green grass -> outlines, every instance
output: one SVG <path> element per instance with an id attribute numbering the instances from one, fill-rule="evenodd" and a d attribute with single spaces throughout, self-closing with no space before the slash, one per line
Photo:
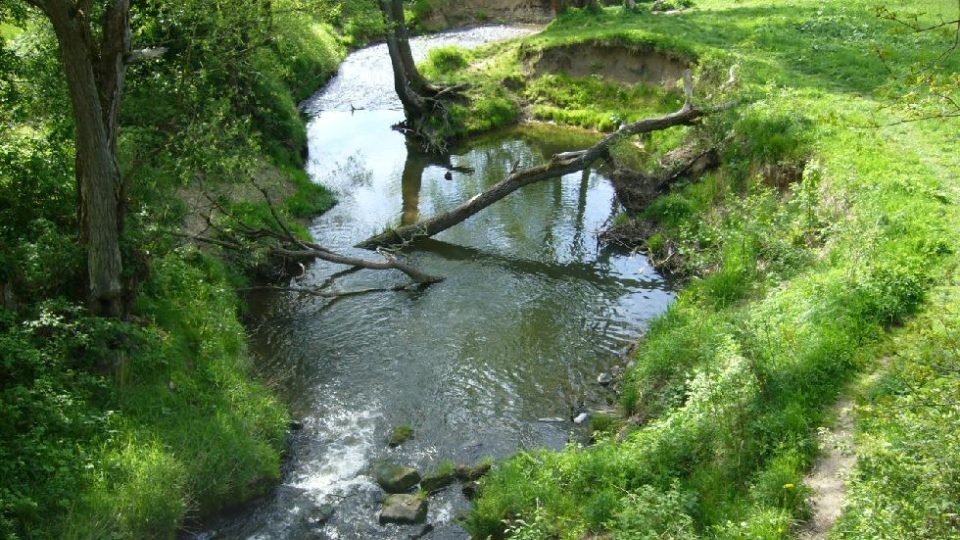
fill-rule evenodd
<path id="1" fill-rule="evenodd" d="M 247 285 L 253 260 L 233 261 L 183 246 L 165 231 L 179 229 L 191 211 L 180 195 L 202 189 L 227 194 L 227 200 L 254 222 L 273 225 L 269 210 L 249 181 L 252 176 L 268 187 L 280 211 L 292 222 L 321 213 L 334 204 L 332 194 L 310 181 L 301 166 L 306 127 L 296 105 L 335 71 L 347 50 L 330 25 L 289 13 L 274 17 L 270 44 L 240 53 L 221 42 L 236 30 L 232 11 L 209 12 L 205 3 L 165 4 L 173 10 L 169 19 L 137 19 L 145 42 L 158 36 L 174 43 L 185 26 L 198 23 L 203 30 L 191 35 L 194 56 L 172 54 L 148 66 L 131 66 L 123 106 L 119 158 L 130 187 L 130 204 L 123 244 L 125 273 L 138 294 L 130 323 L 90 318 L 83 309 L 84 253 L 76 238 L 72 127 L 67 117 L 58 55 L 45 25 L 29 23 L 26 38 L 8 45 L 11 88 L 12 110 L 2 112 L 11 129 L 0 132 L 0 289 L 14 292 L 12 305 L 0 307 L 0 410 L 0 538 L 61 538 L 74 539 L 173 538 L 186 517 L 209 515 L 265 492 L 279 477 L 287 423 L 286 408 L 254 374 L 240 315 L 243 306 L 235 290 Z M 189 15 L 191 8 L 211 18 L 200 23 Z"/>
<path id="2" fill-rule="evenodd" d="M 884 358 L 877 371 L 865 380 L 859 391 L 859 402 L 856 409 L 859 433 L 855 443 L 859 469 L 852 480 L 848 506 L 834 537 L 846 539 L 953 538 L 957 535 L 957 501 L 960 490 L 960 450 L 956 435 L 960 427 L 957 404 L 960 399 L 960 375 L 957 360 L 960 349 L 960 290 L 955 271 L 949 281 L 932 292 L 930 306 L 923 314 L 900 331 L 875 354 Z"/>
<path id="3" fill-rule="evenodd" d="M 450 83 L 469 83 L 472 87 L 468 94 L 472 101 L 453 120 L 463 128 L 457 135 L 471 135 L 516 123 L 521 119 L 521 110 L 528 109 L 530 119 L 611 132 L 624 122 L 634 121 L 658 113 L 672 112 L 683 104 L 677 91 L 672 88 L 655 88 L 645 85 L 629 87 L 597 77 L 572 78 L 560 73 L 529 79 L 523 73 L 530 58 L 544 48 L 570 44 L 567 40 L 537 45 L 537 37 L 518 48 L 518 42 L 497 43 L 472 52 L 455 47 L 445 47 L 432 51 L 421 68 L 427 77 Z"/>
<path id="4" fill-rule="evenodd" d="M 895 120 L 888 98 L 907 88 L 870 52 L 879 47 L 894 60 L 895 72 L 939 53 L 949 36 L 900 33 L 874 15 L 870 0 L 830 4 L 801 0 L 778 2 L 712 0 L 680 15 L 625 14 L 614 8 L 597 17 L 575 12 L 518 48 L 578 41 L 619 40 L 697 55 L 702 92 L 730 63 L 740 65 L 739 95 L 747 99 L 735 112 L 710 120 L 687 137 L 724 137 L 720 168 L 694 183 L 681 184 L 639 216 L 658 228 L 646 246 L 687 277 L 687 285 L 670 311 L 654 323 L 637 352 L 637 368 L 629 373 L 622 400 L 637 426 L 623 442 L 604 439 L 590 447 L 522 454 L 502 464 L 487 480 L 467 524 L 474 537 L 569 538 L 609 534 L 614 538 L 790 538 L 808 513 L 802 480 L 818 454 L 816 429 L 830 421 L 826 412 L 848 385 L 871 371 L 893 328 L 913 348 L 886 379 L 898 382 L 867 394 L 880 405 L 908 401 L 915 409 L 872 406 L 863 417 L 864 458 L 853 488 L 854 504 L 839 530 L 849 538 L 921 536 L 946 539 L 957 499 L 949 400 L 915 401 L 939 388 L 955 391 L 950 362 L 917 359 L 951 345 L 952 318 L 937 335 L 910 319 L 927 308 L 931 289 L 948 278 L 957 258 L 956 163 L 949 150 L 959 143 L 956 125 L 934 122 L 879 128 L 873 122 Z M 573 80 L 550 90 L 561 95 L 591 88 Z M 628 114 L 619 103 L 609 103 L 610 113 Z M 683 138 L 666 138 L 659 143 L 676 146 Z M 882 521 L 871 522 L 876 511 L 885 511 Z M 951 2 L 937 2 L 946 14 Z M 906 449 L 922 457 L 916 464 Z M 960 68 L 956 55 L 948 65 Z"/>
<path id="5" fill-rule="evenodd" d="M 93 458 L 93 486 L 71 513 L 70 534 L 77 538 L 104 537 L 168 536 L 176 529 L 185 511 L 208 514 L 261 493 L 279 478 L 279 461 L 288 420 L 285 408 L 253 377 L 243 329 L 237 319 L 239 304 L 222 263 L 211 258 L 190 252 L 168 256 L 154 265 L 154 276 L 146 286 L 138 311 L 155 322 L 155 341 L 144 344 L 141 353 L 131 358 L 117 389 L 117 436 Z"/>
<path id="6" fill-rule="evenodd" d="M 0 350 L 9 376 L 2 393 L 7 414 L 0 428 L 9 438 L 3 446 L 2 530 L 7 538 L 115 538 L 172 537 L 186 513 L 210 513 L 260 493 L 277 479 L 287 422 L 286 410 L 252 375 L 243 329 L 238 320 L 239 301 L 233 290 L 233 279 L 221 262 L 193 251 L 173 252 L 154 262 L 151 279 L 145 284 L 135 313 L 145 324 L 137 325 L 86 318 L 80 310 L 60 301 L 42 305 L 36 317 L 11 326 L 10 313 L 3 311 L 4 329 Z"/>

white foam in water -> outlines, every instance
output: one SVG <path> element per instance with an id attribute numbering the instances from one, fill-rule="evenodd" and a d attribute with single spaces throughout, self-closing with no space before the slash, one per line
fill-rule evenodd
<path id="1" fill-rule="evenodd" d="M 440 525 L 450 523 L 453 521 L 455 512 L 454 505 L 449 501 L 444 501 L 440 504 L 431 506 L 429 510 L 429 523 Z"/>
<path id="2" fill-rule="evenodd" d="M 381 415 L 373 410 L 341 410 L 337 412 L 331 411 L 317 421 L 318 438 L 322 441 L 332 441 L 321 443 L 323 447 L 315 460 L 288 485 L 305 490 L 318 502 L 325 503 L 334 495 L 341 496 L 356 487 L 371 484 L 371 480 L 362 474 L 369 464 L 369 456 L 374 447 L 375 441 L 374 437 L 376 421 Z"/>

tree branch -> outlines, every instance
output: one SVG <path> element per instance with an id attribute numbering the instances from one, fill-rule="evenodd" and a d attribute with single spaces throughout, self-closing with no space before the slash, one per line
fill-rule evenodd
<path id="1" fill-rule="evenodd" d="M 662 117 L 647 119 L 625 125 L 590 148 L 578 151 L 556 154 L 545 164 L 514 172 L 504 180 L 452 210 L 420 221 L 416 223 L 387 231 L 361 242 L 357 247 L 371 249 L 383 246 L 402 244 L 420 238 L 431 237 L 465 220 L 522 187 L 544 180 L 558 177 L 583 170 L 598 160 L 608 155 L 610 148 L 625 138 L 644 133 L 662 130 L 675 126 L 693 124 L 706 115 L 735 106 L 735 102 L 710 110 L 698 109 L 693 102 L 694 89 L 691 70 L 686 70 L 684 74 L 684 92 L 687 100 L 680 110 Z"/>
<path id="2" fill-rule="evenodd" d="M 212 215 L 205 216 L 206 224 L 217 233 L 218 238 L 199 234 L 190 235 L 176 232 L 169 233 L 174 236 L 236 252 L 242 252 L 255 247 L 263 248 L 273 257 L 295 261 L 320 260 L 357 269 L 383 270 L 397 270 L 408 276 L 417 285 L 430 285 L 443 281 L 442 277 L 430 275 L 386 252 L 377 252 L 383 257 L 383 261 L 374 261 L 340 254 L 314 242 L 298 238 L 282 218 L 271 200 L 268 191 L 255 181 L 250 180 L 262 195 L 272 217 L 280 232 L 265 228 L 252 227 L 219 203 L 214 196 L 204 193 L 211 204 L 211 212 L 218 211 L 232 220 L 236 230 L 231 230 L 217 225 Z M 332 280 L 327 280 L 318 290 L 332 284 Z M 408 288 L 412 284 L 404 284 L 395 290 Z"/>

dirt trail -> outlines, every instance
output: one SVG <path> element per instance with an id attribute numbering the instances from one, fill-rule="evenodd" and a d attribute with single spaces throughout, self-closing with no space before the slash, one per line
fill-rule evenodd
<path id="1" fill-rule="evenodd" d="M 856 463 L 856 455 L 853 448 L 854 426 L 853 410 L 854 402 L 849 399 L 843 399 L 835 405 L 836 425 L 832 430 L 823 429 L 819 435 L 822 447 L 822 452 L 810 474 L 804 479 L 804 483 L 814 490 L 811 500 L 813 515 L 809 521 L 802 527 L 798 536 L 802 540 L 825 540 L 842 512 L 846 500 L 847 480 Z"/>

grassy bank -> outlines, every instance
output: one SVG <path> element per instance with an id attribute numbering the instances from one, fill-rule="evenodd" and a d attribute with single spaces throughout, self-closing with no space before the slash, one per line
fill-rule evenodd
<path id="1" fill-rule="evenodd" d="M 699 129 L 661 135 L 647 146 L 651 159 L 690 136 L 721 141 L 721 167 L 702 178 L 677 186 L 642 213 L 619 220 L 644 222 L 644 247 L 687 277 L 688 285 L 670 311 L 655 323 L 637 351 L 637 367 L 627 376 L 621 401 L 630 427 L 587 448 L 572 447 L 561 453 L 529 452 L 506 462 L 487 480 L 467 526 L 476 537 L 558 538 L 790 538 L 808 513 L 803 479 L 817 454 L 817 427 L 829 424 L 828 410 L 847 387 L 878 368 L 885 373 L 866 385 L 861 412 L 862 461 L 853 485 L 853 504 L 837 533 L 849 537 L 903 537 L 910 530 L 932 538 L 947 538 L 954 519 L 941 509 L 958 504 L 952 444 L 949 440 L 950 400 L 932 394 L 955 391 L 952 352 L 951 268 L 957 263 L 957 199 L 956 124 L 934 121 L 878 127 L 899 117 L 892 97 L 912 90 L 899 74 L 940 55 L 949 44 L 950 32 L 921 34 L 896 32 L 896 25 L 876 17 L 877 2 L 779 2 L 703 0 L 695 10 L 673 15 L 633 14 L 611 8 L 601 15 L 573 14 L 527 42 L 472 53 L 477 64 L 444 70 L 435 56 L 432 71 L 456 79 L 473 73 L 484 100 L 501 100 L 518 114 L 543 96 L 537 82 L 493 85 L 517 79 L 531 49 L 578 43 L 618 43 L 696 56 L 702 89 L 731 63 L 740 66 L 738 94 L 746 99 L 733 113 L 713 119 Z M 588 111 L 594 127 L 605 128 L 598 119 L 669 109 L 670 100 L 651 106 L 626 89 L 623 103 L 607 102 L 608 83 L 568 84 L 556 78 L 546 99 L 560 95 L 571 108 Z M 888 368 L 880 360 L 893 347 L 899 351 Z M 955 9 L 951 2 L 932 2 L 933 11 Z M 960 59 L 953 55 L 943 69 L 956 72 Z M 922 321 L 945 319 L 931 331 Z M 911 11 L 908 3 L 893 3 L 889 7 Z M 885 405 L 904 405 L 894 413 Z"/>
<path id="2" fill-rule="evenodd" d="M 248 221 L 265 221 L 270 212 L 250 180 L 268 189 L 282 214 L 292 219 L 318 214 L 333 205 L 333 197 L 302 173 L 305 124 L 296 106 L 333 74 L 350 46 L 360 45 L 383 31 L 375 5 L 320 3 L 330 8 L 308 16 L 279 1 L 266 13 L 257 2 L 215 7 L 200 1 L 142 3 L 134 7 L 134 42 L 168 47 L 161 59 L 131 66 L 121 115 L 120 164 L 127 184 L 129 207 L 123 242 L 125 278 L 137 294 L 128 323 L 90 318 L 83 307 L 84 253 L 76 238 L 72 120 L 55 41 L 45 21 L 39 16 L 0 26 L 0 295 L 0 409 L 0 538 L 172 538 L 186 516 L 210 514 L 264 492 L 278 478 L 288 422 L 285 408 L 253 371 L 240 318 L 243 307 L 235 289 L 248 284 L 255 264 L 199 250 L 172 234 L 199 221 L 208 194 Z"/>

